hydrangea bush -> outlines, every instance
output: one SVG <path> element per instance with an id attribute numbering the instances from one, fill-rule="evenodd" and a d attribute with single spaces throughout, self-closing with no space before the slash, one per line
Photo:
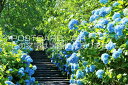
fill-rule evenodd
<path id="1" fill-rule="evenodd" d="M 128 60 L 128 16 L 128 8 L 124 7 L 128 4 L 124 1 L 118 1 L 110 4 L 108 0 L 99 0 L 99 1 L 103 6 L 103 7 L 93 10 L 89 20 L 87 21 L 82 21 L 81 24 L 78 20 L 74 19 L 70 21 L 68 26 L 74 33 L 73 37 L 77 35 L 77 38 L 66 44 L 64 49 L 57 51 L 53 50 L 53 55 L 51 59 L 51 61 L 59 67 L 61 67 L 60 69 L 67 72 L 70 76 L 70 84 L 85 85 L 87 84 L 92 85 L 96 85 L 103 84 L 107 85 L 108 84 L 117 85 L 121 85 L 128 84 L 128 71 L 127 73 L 128 68 L 127 64 Z"/>
<path id="2" fill-rule="evenodd" d="M 4 35 L 0 34 L 0 44 L 1 42 L 0 47 L 0 85 L 38 85 L 38 82 L 34 80 L 36 79 L 33 77 L 32 76 L 37 68 L 36 66 L 31 64 L 31 62 L 33 62 L 32 58 L 27 54 L 20 50 L 20 47 L 14 42 L 8 42 L 7 39 L 3 38 L 3 36 Z"/>

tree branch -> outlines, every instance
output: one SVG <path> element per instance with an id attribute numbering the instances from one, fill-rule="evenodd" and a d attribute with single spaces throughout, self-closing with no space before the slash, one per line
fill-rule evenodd
<path id="1" fill-rule="evenodd" d="M 0 14 L 4 8 L 4 7 L 6 0 L 0 0 Z"/>

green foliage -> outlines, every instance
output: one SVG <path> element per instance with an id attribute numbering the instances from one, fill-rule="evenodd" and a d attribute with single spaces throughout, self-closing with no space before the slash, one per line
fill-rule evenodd
<path id="1" fill-rule="evenodd" d="M 8 76 L 9 77 L 12 77 L 12 80 L 10 80 L 11 81 L 16 84 L 17 82 L 24 85 L 25 83 L 24 79 L 25 80 L 30 78 L 30 75 L 26 72 L 22 77 L 19 73 L 18 75 L 18 72 L 21 67 L 23 68 L 26 68 L 27 66 L 28 65 L 24 63 L 27 61 L 22 60 L 21 57 L 23 55 L 28 55 L 21 50 L 19 49 L 14 48 L 18 45 L 16 43 L 12 42 L 8 42 L 6 38 L 2 35 L 2 31 L 0 31 L 0 44 L 1 42 L 0 47 L 0 85 L 5 85 L 5 81 L 9 81 L 9 80 Z M 31 69 L 32 69 L 33 65 L 31 63 L 28 68 Z M 12 71 L 8 70 L 11 69 L 12 69 Z M 38 82 L 35 82 L 36 85 Z"/>
<path id="2" fill-rule="evenodd" d="M 27 35 L 25 34 L 31 35 L 35 33 L 38 33 L 38 30 L 35 28 L 37 27 L 42 23 L 44 24 L 46 21 L 48 17 L 47 13 L 48 15 L 50 11 L 50 9 L 52 9 L 54 5 L 54 2 L 56 1 L 52 0 L 53 1 L 47 0 L 10 0 L 6 2 L 5 7 L 2 13 L 1 18 L 1 25 L 3 28 L 3 29 L 6 33 L 7 34 L 13 35 L 15 34 L 19 35 L 17 34 Z M 42 30 L 41 34 L 43 32 Z"/>
<path id="3" fill-rule="evenodd" d="M 114 22 L 115 19 L 112 19 L 113 15 L 117 12 L 121 14 L 121 19 L 126 18 L 127 18 L 128 21 L 128 15 L 124 15 L 123 12 L 127 5 L 127 2 L 125 1 L 118 1 L 119 5 L 115 7 L 113 7 L 112 6 L 113 2 L 110 2 L 105 5 L 101 5 L 104 7 L 110 7 L 111 5 L 112 9 L 112 11 L 106 16 L 105 17 L 101 16 L 97 19 L 96 18 L 93 22 L 89 22 L 84 25 L 78 25 L 78 29 L 71 30 L 70 33 L 72 34 L 65 33 L 67 34 L 64 34 L 69 36 L 65 38 L 65 42 L 66 40 L 71 44 L 68 48 L 68 45 L 67 48 L 73 49 L 69 51 L 66 51 L 66 46 L 65 49 L 59 49 L 53 48 L 52 52 L 53 50 L 52 56 L 50 56 L 55 64 L 58 65 L 58 63 L 61 63 L 60 67 L 60 69 L 70 73 L 71 75 L 71 82 L 76 82 L 72 84 L 76 84 L 77 80 L 81 80 L 84 84 L 78 84 L 77 82 L 77 85 L 100 85 L 100 84 L 104 85 L 108 85 L 108 84 L 112 85 L 116 84 L 117 85 L 123 85 L 128 83 L 127 78 L 128 80 L 128 71 L 127 73 L 128 68 L 127 64 L 128 60 L 127 55 L 128 57 L 128 51 L 127 53 L 128 45 L 128 39 L 127 34 L 128 28 L 128 22 L 127 20 L 127 24 L 123 24 L 123 22 L 121 21 Z M 107 28 L 108 24 L 104 24 L 100 23 L 103 19 L 107 19 L 109 22 L 107 23 L 114 23 L 114 32 L 111 33 Z M 75 57 L 71 56 L 73 53 L 77 53 L 77 56 L 79 56 L 78 62 L 74 63 L 79 65 L 77 69 L 74 69 L 72 72 L 72 65 L 71 65 L 73 61 L 77 60 L 76 55 Z M 79 40 L 78 41 L 80 35 L 79 30 L 90 33 L 84 37 L 85 41 Z M 122 35 L 119 35 L 117 38 L 117 34 L 115 30 L 117 25 L 121 26 L 125 26 L 123 27 L 125 28 L 119 31 L 122 32 Z M 106 46 L 110 41 L 116 43 L 116 46 L 110 50 L 108 50 Z M 109 55 L 108 62 L 106 63 L 103 61 L 101 57 L 103 53 L 107 53 Z M 105 70 L 104 71 L 103 76 L 102 78 L 98 77 L 96 73 L 99 69 Z M 88 72 L 86 71 L 86 67 L 89 67 L 88 71 L 89 70 L 91 65 L 95 65 L 96 67 L 96 69 L 92 72 Z M 84 75 L 83 76 L 85 77 L 77 78 L 77 73 L 79 70 L 83 71 Z M 121 54 L 115 55 L 116 58 L 113 57 L 114 52 L 118 50 L 119 49 L 123 50 L 122 51 Z M 101 25 L 106 27 L 104 28 L 96 27 L 94 26 L 98 24 L 102 24 Z M 77 42 L 80 42 L 82 46 L 73 44 Z M 86 60 L 88 62 L 87 65 L 83 65 L 83 64 Z M 91 37 L 90 36 L 91 33 L 95 33 L 95 35 Z M 73 38 L 71 37 L 77 37 L 75 41 L 71 39 Z M 101 36 L 100 37 L 99 33 L 100 33 L 104 34 Z M 88 44 L 90 45 L 88 47 L 84 47 Z M 78 50 L 74 50 L 75 48 L 79 48 Z M 67 67 L 66 69 L 65 65 L 68 67 L 68 71 L 67 71 Z M 70 56 L 66 57 L 64 57 L 68 55 Z M 78 19 L 79 21 L 81 20 L 79 19 Z M 63 52 L 64 50 L 64 54 Z M 63 62 L 62 60 L 63 58 Z M 70 63 L 69 61 L 70 59 Z"/>
<path id="4" fill-rule="evenodd" d="M 43 35 L 44 37 L 48 37 L 48 40 L 54 44 L 57 48 L 48 49 L 50 54 L 52 51 L 52 56 L 49 57 L 51 58 L 55 57 L 54 63 L 58 65 L 59 62 L 60 66 L 60 70 L 64 70 L 65 66 L 63 65 L 67 65 L 67 64 L 64 52 L 63 54 L 64 49 L 61 48 L 63 48 L 65 43 L 70 42 L 74 42 L 74 40 L 72 41 L 72 39 L 76 38 L 79 33 L 79 31 L 73 30 L 68 29 L 68 24 L 71 19 L 75 19 L 79 20 L 79 24 L 84 20 L 88 21 L 92 13 L 90 12 L 93 10 L 106 5 L 99 4 L 99 0 L 10 0 L 5 3 L 5 4 L 3 12 L 1 13 L 0 26 L 4 29 L 1 29 L 3 32 L 5 38 L 9 35 Z M 120 85 L 118 84 L 123 84 L 127 83 L 128 73 L 127 71 L 128 69 L 127 63 L 128 61 L 126 56 L 128 55 L 128 47 L 125 43 L 128 38 L 128 29 L 124 29 L 126 30 L 123 30 L 124 35 L 117 40 L 115 38 L 114 34 L 109 34 L 111 35 L 106 34 L 103 38 L 100 38 L 98 34 L 97 36 L 93 38 L 85 38 L 87 42 L 81 42 L 85 45 L 89 43 L 91 43 L 90 44 L 89 48 L 84 48 L 78 51 L 78 55 L 80 56 L 79 65 L 79 70 L 81 70 L 85 69 L 85 68 L 82 63 L 87 60 L 90 63 L 86 66 L 88 67 L 93 64 L 97 66 L 96 70 L 101 69 L 105 70 L 104 76 L 103 79 L 98 79 L 95 73 L 96 72 L 87 74 L 84 78 L 80 79 L 81 80 L 86 84 L 93 84 L 91 85 L 98 84 L 105 84 L 110 83 Z M 3 36 L 1 31 L 0 34 L 0 43 L 1 43 L 0 47 L 2 48 L 2 52 L 0 52 L 0 65 L 1 63 L 0 70 L 0 83 L 4 85 L 4 81 L 8 80 L 6 76 L 13 76 L 18 80 L 13 80 L 14 82 L 18 81 L 22 84 L 24 84 L 24 80 L 28 78 L 28 74 L 24 74 L 27 75 L 21 78 L 19 77 L 21 76 L 15 75 L 20 67 L 27 67 L 22 62 L 20 58 L 22 54 L 22 50 L 15 50 L 18 52 L 12 52 L 13 48 L 16 44 L 11 42 L 7 42 L 7 39 L 3 39 Z M 108 51 L 105 49 L 105 45 L 111 40 L 116 43 L 117 46 L 116 49 L 119 48 L 123 49 L 123 53 L 119 59 L 110 58 L 110 62 L 106 65 L 103 64 L 100 58 L 101 54 L 105 53 L 106 51 L 110 56 L 114 50 Z M 79 30 L 84 30 L 91 33 L 98 32 L 109 32 L 105 29 L 101 29 L 97 28 L 93 29 L 94 23 L 89 23 L 87 24 L 78 26 Z M 122 14 L 122 10 L 128 6 L 127 0 L 119 1 L 120 5 L 114 8 L 113 12 L 106 16 L 106 18 L 111 19 L 114 12 L 118 12 Z M 112 5 L 113 2 L 118 0 L 109 0 L 108 7 Z M 9 68 L 13 68 L 14 70 L 11 74 L 8 70 Z M 40 37 L 39 39 L 39 43 L 44 42 Z M 38 42 L 38 40 L 36 36 L 34 42 Z M 67 52 L 67 54 L 71 54 L 73 52 Z M 54 37 L 56 39 L 54 39 L 50 37 Z M 119 24 L 117 21 L 116 25 Z M 68 70 L 71 71 L 70 67 Z M 73 78 L 76 79 L 76 76 Z M 128 27 L 127 25 L 126 28 Z M 19 41 L 18 44 L 20 43 Z M 31 69 L 31 64 L 30 67 Z"/>

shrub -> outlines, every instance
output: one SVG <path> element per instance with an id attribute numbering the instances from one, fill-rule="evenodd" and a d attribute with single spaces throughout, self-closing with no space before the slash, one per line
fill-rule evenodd
<path id="1" fill-rule="evenodd" d="M 92 12 L 92 15 L 88 21 L 83 25 L 74 25 L 78 27 L 77 29 L 73 29 L 74 36 L 78 35 L 78 36 L 75 41 L 68 42 L 68 43 L 65 47 L 65 49 L 61 49 L 66 53 L 64 53 L 58 50 L 57 53 L 55 52 L 57 51 L 53 51 L 53 53 L 59 54 L 61 53 L 61 57 L 65 59 L 61 60 L 53 60 L 56 62 L 63 63 L 61 67 L 66 69 L 65 71 L 71 74 L 70 82 L 71 84 L 75 84 L 79 85 L 88 84 L 94 85 L 95 84 L 116 84 L 120 85 L 123 84 L 127 84 L 128 82 L 127 77 L 128 79 L 128 74 L 127 70 L 128 70 L 127 64 L 128 60 L 127 58 L 128 54 L 128 36 L 127 38 L 128 32 L 128 17 L 125 12 L 121 11 L 127 8 L 123 5 L 127 5 L 126 1 L 119 1 L 114 3 L 118 3 L 120 4 L 116 5 L 113 6 L 113 3 L 103 3 L 103 7 L 97 9 Z M 73 69 L 72 65 L 77 64 L 77 69 Z M 55 54 L 52 58 L 54 59 L 54 56 L 58 58 Z M 75 50 L 73 49 L 76 48 Z"/>
<path id="2" fill-rule="evenodd" d="M 24 53 L 21 49 L 20 51 L 20 47 L 14 42 L 8 42 L 7 39 L 5 39 L 1 33 L 0 35 L 0 44 L 1 42 L 0 47 L 0 84 L 3 85 L 7 84 L 8 85 L 23 85 L 38 84 L 37 80 L 36 82 L 35 79 L 35 78 L 31 76 L 33 75 L 35 70 L 36 70 L 36 66 L 34 64 L 34 66 L 30 63 L 34 61 L 32 59 L 28 54 Z"/>

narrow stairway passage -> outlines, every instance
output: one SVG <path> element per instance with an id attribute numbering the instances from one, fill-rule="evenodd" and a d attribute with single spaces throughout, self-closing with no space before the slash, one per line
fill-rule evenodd
<path id="1" fill-rule="evenodd" d="M 30 53 L 31 58 L 32 56 L 33 62 L 32 64 L 37 66 L 37 69 L 34 75 L 32 75 L 36 78 L 36 82 L 37 81 L 42 85 L 69 85 L 69 80 L 68 80 L 66 75 L 62 75 L 61 71 L 59 70 L 58 69 L 52 62 L 51 64 L 51 60 L 48 58 L 47 57 L 43 51 L 34 51 Z"/>

